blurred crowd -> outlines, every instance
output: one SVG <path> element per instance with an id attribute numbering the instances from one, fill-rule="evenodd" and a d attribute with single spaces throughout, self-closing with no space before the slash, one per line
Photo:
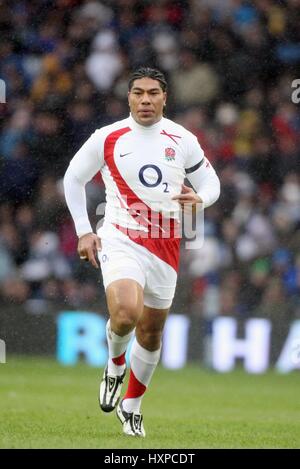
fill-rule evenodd
<path id="1" fill-rule="evenodd" d="M 205 240 L 203 248 L 197 251 L 182 249 L 178 286 L 173 311 L 209 318 L 220 314 L 241 317 L 264 317 L 288 319 L 300 316 L 300 105 L 292 100 L 293 80 L 300 79 L 300 0 L 176 0 L 102 0 L 24 0 L 13 2 L 2 0 L 0 4 L 0 78 L 6 83 L 6 104 L 0 104 L 0 302 L 27 305 L 28 311 L 41 312 L 56 304 L 77 308 L 98 307 L 104 296 L 100 273 L 77 259 L 77 241 L 73 224 L 64 201 L 62 178 L 72 156 L 95 129 L 128 116 L 127 83 L 131 70 L 141 65 L 156 66 L 166 73 L 169 84 L 169 95 L 166 115 L 192 131 L 198 139 L 221 179 L 222 188 L 220 200 L 205 212 Z M 105 199 L 101 176 L 87 185 L 89 214 L 95 226 L 99 218 L 96 206 Z"/>

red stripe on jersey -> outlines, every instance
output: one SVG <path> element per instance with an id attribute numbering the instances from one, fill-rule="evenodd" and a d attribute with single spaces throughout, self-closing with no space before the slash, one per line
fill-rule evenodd
<path id="1" fill-rule="evenodd" d="M 124 352 L 124 353 L 117 357 L 112 358 L 112 360 L 114 364 L 120 366 L 125 364 L 125 356 L 126 352 Z"/>
<path id="2" fill-rule="evenodd" d="M 146 389 L 147 389 L 145 385 L 138 380 L 135 376 L 132 370 L 130 370 L 130 374 L 127 391 L 123 398 L 123 399 L 136 398 L 141 396 L 145 393 Z"/>
<path id="3" fill-rule="evenodd" d="M 169 224 L 170 238 L 161 238 L 161 232 L 159 238 L 150 238 L 131 237 L 129 230 L 123 227 L 116 226 L 134 241 L 143 246 L 158 257 L 165 261 L 177 271 L 178 270 L 180 237 L 175 237 L 179 225 L 177 221 L 173 219 L 167 220 L 162 217 L 161 213 L 154 211 L 149 207 L 133 192 L 121 175 L 116 165 L 114 158 L 114 150 L 117 140 L 126 133 L 132 130 L 128 127 L 113 132 L 107 136 L 104 145 L 104 158 L 106 163 L 117 186 L 120 193 L 127 201 L 129 210 L 132 204 L 141 204 L 144 208 L 142 215 L 134 212 L 133 210 L 129 211 L 130 215 L 140 224 L 149 228 L 150 223 L 149 218 L 151 213 L 151 221 L 158 221 L 159 228 L 163 228 L 165 224 Z M 144 216 L 144 212 L 148 212 L 148 216 Z"/>
<path id="4" fill-rule="evenodd" d="M 131 189 L 121 175 L 116 165 L 114 158 L 114 150 L 117 140 L 126 133 L 132 130 L 128 127 L 113 132 L 107 136 L 104 145 L 104 158 L 111 172 L 113 178 L 118 188 L 120 193 L 125 199 L 129 208 L 132 204 L 141 203 L 145 208 L 144 212 L 150 211 L 150 208 L 145 205 L 137 196 Z M 144 217 L 142 217 L 133 210 L 128 213 L 134 218 L 139 217 L 137 221 L 144 226 L 148 227 L 150 222 Z M 122 207 L 126 207 L 123 201 L 118 197 Z"/>

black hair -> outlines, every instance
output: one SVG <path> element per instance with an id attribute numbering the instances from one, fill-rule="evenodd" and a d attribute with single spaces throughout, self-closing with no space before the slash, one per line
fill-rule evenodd
<path id="1" fill-rule="evenodd" d="M 165 77 L 163 73 L 157 69 L 152 68 L 148 67 L 141 67 L 133 72 L 130 77 L 129 80 L 128 85 L 129 91 L 130 91 L 132 87 L 135 80 L 147 77 L 158 81 L 164 93 L 165 92 L 167 91 L 167 82 Z"/>

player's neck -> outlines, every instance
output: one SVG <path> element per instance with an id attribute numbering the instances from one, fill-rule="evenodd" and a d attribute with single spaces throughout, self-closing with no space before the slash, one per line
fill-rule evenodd
<path id="1" fill-rule="evenodd" d="M 151 125 L 143 125 L 138 123 L 133 117 L 131 113 L 130 112 L 129 119 L 130 121 L 133 128 L 134 128 L 145 131 L 152 131 L 157 129 L 160 128 L 160 127 L 162 123 L 163 117 L 158 121 Z"/>

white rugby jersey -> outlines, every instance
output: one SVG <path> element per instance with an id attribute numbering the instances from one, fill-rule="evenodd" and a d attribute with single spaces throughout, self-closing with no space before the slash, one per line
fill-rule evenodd
<path id="1" fill-rule="evenodd" d="M 73 218 L 78 236 L 92 231 L 87 214 L 83 189 L 85 185 L 100 170 L 106 189 L 106 205 L 104 227 L 114 223 L 129 229 L 148 231 L 151 220 L 147 220 L 147 211 L 142 209 L 143 205 L 154 213 L 160 213 L 162 217 L 179 221 L 180 204 L 171 197 L 180 193 L 184 178 L 187 177 L 203 201 L 206 208 L 218 198 L 220 191 L 219 180 L 213 168 L 205 157 L 196 137 L 182 126 L 164 117 L 152 126 L 141 126 L 130 116 L 125 119 L 97 130 L 93 134 L 79 150 L 71 161 L 64 180 L 66 200 Z M 74 176 L 82 188 L 74 190 Z M 152 214 L 152 223 L 155 223 L 155 218 Z"/>

